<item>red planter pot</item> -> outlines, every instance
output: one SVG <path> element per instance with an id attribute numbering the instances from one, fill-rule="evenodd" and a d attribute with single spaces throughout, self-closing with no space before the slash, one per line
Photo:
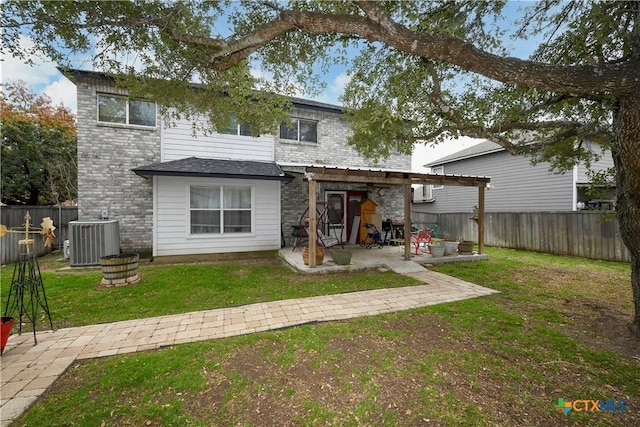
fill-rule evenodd
<path id="1" fill-rule="evenodd" d="M 11 333 L 12 328 L 14 323 L 14 317 L 1 317 L 2 320 L 0 332 L 0 355 L 4 350 L 5 346 Z"/>

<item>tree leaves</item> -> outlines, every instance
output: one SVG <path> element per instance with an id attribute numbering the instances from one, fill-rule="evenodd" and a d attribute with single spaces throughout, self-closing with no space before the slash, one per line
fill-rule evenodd
<path id="1" fill-rule="evenodd" d="M 52 204 L 77 198 L 76 131 L 75 116 L 64 106 L 54 106 L 47 96 L 37 96 L 22 82 L 4 84 L 0 105 L 0 116 L 3 122 L 2 133 L 2 202 L 9 204 Z"/>

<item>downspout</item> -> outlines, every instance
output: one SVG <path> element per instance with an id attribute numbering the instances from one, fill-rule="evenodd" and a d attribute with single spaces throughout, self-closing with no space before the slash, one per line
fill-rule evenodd
<path id="1" fill-rule="evenodd" d="M 478 206 L 478 251 L 480 255 L 484 254 L 484 237 L 485 204 L 485 187 L 482 186 L 478 188 L 479 192 L 479 196 L 478 197 L 479 201 Z"/>
<path id="2" fill-rule="evenodd" d="M 577 187 L 578 175 L 578 166 L 574 165 L 573 169 L 572 188 L 572 211 L 577 211 L 578 195 Z"/>

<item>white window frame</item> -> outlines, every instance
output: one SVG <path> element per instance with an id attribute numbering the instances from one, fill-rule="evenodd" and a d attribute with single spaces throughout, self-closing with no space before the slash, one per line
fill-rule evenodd
<path id="1" fill-rule="evenodd" d="M 444 169 L 444 165 L 440 166 L 433 167 L 431 168 L 431 172 L 432 174 L 443 175 L 445 174 Z M 444 185 L 433 185 L 432 188 L 432 190 L 444 189 Z"/>
<path id="2" fill-rule="evenodd" d="M 155 102 L 149 101 L 143 99 L 131 98 L 121 95 L 106 93 L 97 93 L 96 103 L 97 122 L 101 124 L 104 124 L 120 126 L 132 126 L 153 129 L 157 128 L 157 105 Z M 125 122 L 109 121 L 100 120 L 100 97 L 107 97 L 125 100 Z M 153 114 L 154 124 L 152 125 L 130 123 L 130 100 L 151 103 L 154 107 L 154 112 Z"/>
<path id="3" fill-rule="evenodd" d="M 314 120 L 300 118 L 296 117 L 291 117 L 292 126 L 295 126 L 297 130 L 297 138 L 295 139 L 286 138 L 282 136 L 282 128 L 283 126 L 289 129 L 293 129 L 293 127 L 289 127 L 287 123 L 282 123 L 278 129 L 278 135 L 280 139 L 302 142 L 317 144 L 318 142 L 318 121 Z M 315 127 L 315 140 L 300 140 L 300 122 L 307 122 L 313 124 Z"/>
<path id="4" fill-rule="evenodd" d="M 255 137 L 251 133 L 251 129 L 245 124 L 238 121 L 236 116 L 232 114 L 230 127 L 226 129 L 222 129 L 216 133 L 223 135 L 239 136 L 248 137 Z M 235 126 L 236 130 L 236 133 L 224 132 L 230 129 Z M 243 129 L 247 129 L 250 134 L 243 134 L 242 131 Z"/>
<path id="5" fill-rule="evenodd" d="M 255 185 L 219 184 L 214 185 L 200 184 L 191 184 L 187 186 L 187 207 L 188 213 L 187 230 L 189 237 L 207 237 L 227 235 L 229 236 L 252 235 L 255 231 Z M 228 208 L 227 211 L 247 211 L 251 213 L 249 224 L 250 230 L 237 232 L 229 231 L 225 231 L 225 217 L 224 194 L 225 188 L 230 189 L 235 188 L 250 189 L 251 193 L 251 206 L 248 208 Z M 192 231 L 191 216 L 192 211 L 220 211 L 220 231 L 216 232 L 195 232 Z M 191 188 L 203 188 L 207 189 L 220 188 L 219 198 L 219 208 L 191 208 Z"/>

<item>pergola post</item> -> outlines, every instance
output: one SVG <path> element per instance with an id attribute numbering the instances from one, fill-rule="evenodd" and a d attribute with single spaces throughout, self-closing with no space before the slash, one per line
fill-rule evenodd
<path id="1" fill-rule="evenodd" d="M 409 261 L 411 258 L 411 249 L 410 245 L 411 239 L 411 183 L 404 183 L 404 232 L 405 244 L 404 257 L 405 261 Z"/>
<path id="2" fill-rule="evenodd" d="M 317 231 L 317 208 L 316 204 L 317 196 L 317 181 L 311 177 L 309 180 L 309 232 L 308 230 L 309 238 L 309 267 L 311 268 L 316 267 Z"/>
<path id="3" fill-rule="evenodd" d="M 484 254 L 484 227 L 484 223 L 485 217 L 484 213 L 485 209 L 485 186 L 480 186 L 482 187 L 478 187 L 479 191 L 478 199 L 478 250 L 479 254 Z"/>

